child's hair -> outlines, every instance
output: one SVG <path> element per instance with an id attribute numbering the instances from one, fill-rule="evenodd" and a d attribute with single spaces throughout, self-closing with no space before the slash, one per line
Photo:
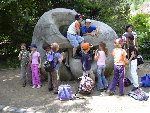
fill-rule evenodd
<path id="1" fill-rule="evenodd" d="M 52 49 L 55 53 L 57 51 L 57 47 L 58 49 L 59 47 L 58 43 L 52 43 L 51 46 Z"/>
<path id="2" fill-rule="evenodd" d="M 130 24 L 125 27 L 125 31 L 128 32 L 128 28 L 131 27 L 133 28 L 134 27 Z"/>
<path id="3" fill-rule="evenodd" d="M 121 49 L 122 46 L 122 42 L 124 41 L 120 38 L 115 38 L 114 41 L 115 47 L 120 47 Z"/>
<path id="4" fill-rule="evenodd" d="M 100 42 L 99 45 L 99 47 L 100 45 L 105 53 L 106 57 L 108 56 L 108 48 L 106 47 L 106 43 L 102 42 Z"/>
<path id="5" fill-rule="evenodd" d="M 129 45 L 133 46 L 134 44 L 133 40 L 129 38 Z"/>
<path id="6" fill-rule="evenodd" d="M 51 47 L 48 43 L 44 42 L 42 48 L 45 50 L 49 48 L 50 50 L 51 48 Z"/>
<path id="7" fill-rule="evenodd" d="M 25 46 L 26 48 L 26 44 L 25 43 L 21 43 L 20 46 Z"/>
<path id="8" fill-rule="evenodd" d="M 81 17 L 82 19 L 82 15 L 80 14 L 76 14 L 75 16 L 75 20 L 80 20 Z"/>

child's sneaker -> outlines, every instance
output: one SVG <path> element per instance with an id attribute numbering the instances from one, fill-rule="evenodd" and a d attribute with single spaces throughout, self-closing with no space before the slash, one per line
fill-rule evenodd
<path id="1" fill-rule="evenodd" d="M 39 86 L 38 84 L 37 88 L 41 88 L 40 84 Z"/>
<path id="2" fill-rule="evenodd" d="M 32 87 L 33 89 L 36 88 L 36 85 L 33 85 Z"/>

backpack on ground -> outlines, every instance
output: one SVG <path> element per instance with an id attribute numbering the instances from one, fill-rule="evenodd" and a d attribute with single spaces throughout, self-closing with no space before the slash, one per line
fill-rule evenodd
<path id="1" fill-rule="evenodd" d="M 128 95 L 135 99 L 136 100 L 143 101 L 147 101 L 149 97 L 148 94 L 141 89 L 137 89 L 134 91 L 130 91 Z"/>
<path id="2" fill-rule="evenodd" d="M 63 101 L 68 100 L 72 100 L 73 99 L 73 95 L 72 90 L 70 85 L 66 84 L 64 85 L 60 85 L 58 88 L 58 98 L 61 100 L 65 100 Z"/>
<path id="3" fill-rule="evenodd" d="M 78 93 L 85 94 L 91 94 L 93 90 L 94 86 L 94 82 L 91 78 L 86 75 L 85 75 L 81 77 L 80 85 L 79 86 Z"/>
<path id="4" fill-rule="evenodd" d="M 141 86 L 144 87 L 150 87 L 150 74 L 147 74 L 141 77 Z"/>

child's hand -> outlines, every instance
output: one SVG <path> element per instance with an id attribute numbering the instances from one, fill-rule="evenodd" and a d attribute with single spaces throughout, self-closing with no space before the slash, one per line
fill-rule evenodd
<path id="1" fill-rule="evenodd" d="M 38 68 L 41 68 L 41 64 L 40 65 L 39 63 Z"/>
<path id="2" fill-rule="evenodd" d="M 95 35 L 95 33 L 91 33 L 91 36 L 94 37 Z"/>
<path id="3" fill-rule="evenodd" d="M 65 53 L 63 52 L 61 54 L 64 58 Z"/>

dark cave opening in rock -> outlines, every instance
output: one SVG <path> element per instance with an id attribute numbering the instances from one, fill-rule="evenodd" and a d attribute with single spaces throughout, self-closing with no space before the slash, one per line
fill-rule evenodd
<path id="1" fill-rule="evenodd" d="M 67 32 L 69 25 L 63 25 L 59 27 L 59 30 L 61 34 L 65 37 L 67 37 Z"/>

